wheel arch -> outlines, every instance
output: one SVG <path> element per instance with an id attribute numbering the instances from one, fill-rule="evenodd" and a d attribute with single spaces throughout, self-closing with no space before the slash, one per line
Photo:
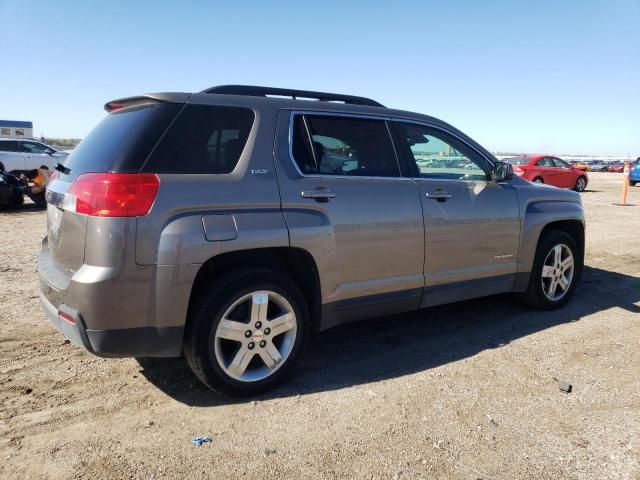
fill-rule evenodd
<path id="1" fill-rule="evenodd" d="M 257 268 L 273 270 L 287 275 L 300 289 L 308 306 L 313 329 L 317 329 L 320 321 L 321 303 L 321 292 L 320 281 L 317 266 L 313 257 L 309 252 L 303 249 L 294 247 L 268 247 L 233 251 L 224 253 L 211 257 L 201 265 L 195 277 L 191 290 L 187 315 L 187 323 L 189 319 L 189 313 L 195 300 L 202 294 L 207 285 L 221 275 L 234 270 L 240 269 Z"/>
<path id="2" fill-rule="evenodd" d="M 581 271 L 585 250 L 585 234 L 584 213 L 581 204 L 562 201 L 538 201 L 527 205 L 523 226 L 523 231 L 520 249 L 518 274 L 514 290 L 523 291 L 527 288 L 529 276 L 531 271 L 538 246 L 543 235 L 550 230 L 557 230 L 565 232 L 573 237 L 579 249 L 578 256 Z"/>

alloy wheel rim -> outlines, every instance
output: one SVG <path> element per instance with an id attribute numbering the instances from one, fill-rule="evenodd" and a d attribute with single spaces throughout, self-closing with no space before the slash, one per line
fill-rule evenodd
<path id="1" fill-rule="evenodd" d="M 534 181 L 534 183 L 543 183 L 542 179 L 538 178 L 537 177 Z"/>
<path id="2" fill-rule="evenodd" d="M 581 179 L 578 179 L 578 189 L 579 191 L 583 191 L 586 185 L 585 184 L 585 180 L 583 178 L 579 178 Z"/>
<path id="3" fill-rule="evenodd" d="M 541 279 L 542 283 L 542 289 L 546 297 L 552 301 L 559 301 L 566 295 L 573 281 L 575 269 L 575 263 L 573 254 L 570 248 L 564 244 L 559 244 L 551 248 L 543 263 Z"/>
<path id="4" fill-rule="evenodd" d="M 281 295 L 273 291 L 261 290 L 244 295 L 228 307 L 217 326 L 214 338 L 214 351 L 216 360 L 219 366 L 229 377 L 242 382 L 255 382 L 273 375 L 286 361 L 292 352 L 297 333 L 296 317 L 292 305 Z"/>

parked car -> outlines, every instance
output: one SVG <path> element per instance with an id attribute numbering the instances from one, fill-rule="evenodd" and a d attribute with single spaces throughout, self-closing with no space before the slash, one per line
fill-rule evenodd
<path id="1" fill-rule="evenodd" d="M 561 159 L 547 155 L 534 155 L 532 156 L 525 156 L 506 158 L 505 161 L 513 165 L 515 174 L 535 183 L 543 183 L 562 188 L 566 188 L 573 189 L 579 192 L 584 191 L 588 183 L 588 176 L 586 172 L 577 168 Z"/>
<path id="2" fill-rule="evenodd" d="M 79 145 L 47 188 L 48 232 L 38 259 L 40 300 L 50 320 L 72 343 L 100 356 L 184 357 L 199 379 L 210 388 L 234 395 L 252 395 L 277 385 L 292 369 L 310 334 L 342 323 L 504 292 L 519 292 L 529 305 L 548 310 L 560 308 L 570 299 L 582 271 L 584 251 L 584 217 L 580 196 L 574 192 L 534 185 L 514 175 L 512 165 L 499 161 L 464 133 L 433 117 L 386 108 L 374 100 L 344 95 L 261 87 L 225 86 L 198 93 L 147 94 L 106 103 L 108 114 Z M 443 163 L 423 173 L 415 161 L 425 154 L 468 159 L 473 170 Z M 341 170 L 339 162 L 324 162 L 324 153 L 339 150 L 349 156 Z"/>
<path id="3" fill-rule="evenodd" d="M 594 160 L 588 163 L 590 164 L 591 170 L 589 171 L 596 172 L 607 172 L 608 170 L 607 164 L 604 161 L 600 160 Z"/>
<path id="4" fill-rule="evenodd" d="M 573 166 L 575 168 L 584 171 L 590 171 L 592 167 L 590 163 L 585 161 L 586 162 L 580 161 L 570 161 L 569 164 Z"/>
<path id="5" fill-rule="evenodd" d="M 636 184 L 640 183 L 640 157 L 638 157 L 635 161 L 631 163 L 629 181 L 631 186 L 635 186 Z"/>
<path id="6" fill-rule="evenodd" d="M 614 173 L 622 173 L 624 169 L 624 162 L 621 162 L 617 161 L 615 162 L 611 162 L 608 166 L 608 171 Z"/>
<path id="7" fill-rule="evenodd" d="M 33 140 L 20 140 L 5 138 L 0 138 L 0 171 L 5 171 L 18 174 L 37 169 L 44 164 L 52 171 L 58 163 L 63 163 L 67 157 L 68 153 L 58 151 L 43 143 Z"/>

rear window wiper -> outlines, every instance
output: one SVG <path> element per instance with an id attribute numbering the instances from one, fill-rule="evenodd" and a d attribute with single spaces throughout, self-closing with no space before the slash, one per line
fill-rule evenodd
<path id="1" fill-rule="evenodd" d="M 71 170 L 60 163 L 57 163 L 56 167 L 55 165 L 55 170 L 64 174 L 67 175 L 69 174 Z"/>

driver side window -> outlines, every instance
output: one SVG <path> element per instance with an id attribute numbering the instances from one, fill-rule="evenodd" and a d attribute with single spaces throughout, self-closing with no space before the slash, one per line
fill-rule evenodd
<path id="1" fill-rule="evenodd" d="M 47 147 L 41 144 L 34 142 L 27 142 L 23 141 L 22 143 L 21 141 L 22 150 L 27 153 L 45 154 Z"/>
<path id="2" fill-rule="evenodd" d="M 555 167 L 560 168 L 569 168 L 569 164 L 558 158 L 553 157 L 555 158 L 552 159 Z"/>
<path id="3" fill-rule="evenodd" d="M 463 180 L 487 180 L 486 161 L 472 149 L 454 137 L 437 129 L 421 125 L 405 123 L 396 124 L 402 145 L 409 162 L 409 168 L 416 177 L 427 178 Z"/>

